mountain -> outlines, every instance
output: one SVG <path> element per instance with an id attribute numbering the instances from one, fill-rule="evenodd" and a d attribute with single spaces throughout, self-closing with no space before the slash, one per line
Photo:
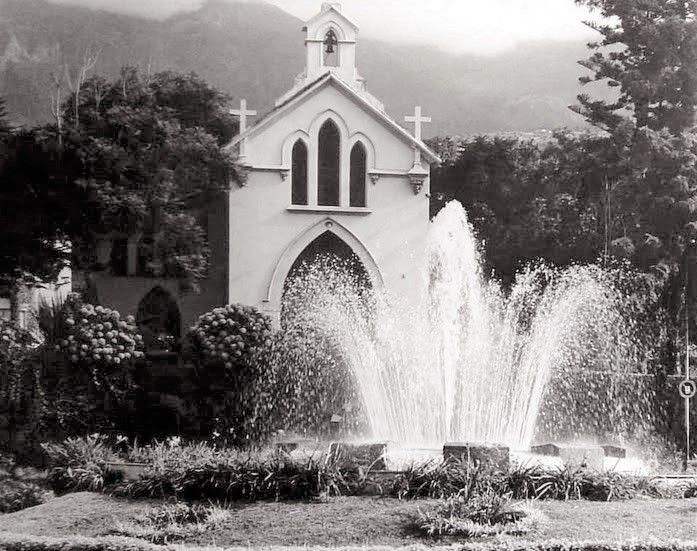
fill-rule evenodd
<path id="1" fill-rule="evenodd" d="M 295 76 L 302 71 L 304 60 L 302 22 L 272 5 L 250 2 L 228 3 L 210 0 L 197 11 L 179 14 L 162 21 L 152 20 L 36 0 L 0 0 L 0 95 L 4 95 L 14 121 L 22 125 L 50 120 L 53 74 L 63 74 L 67 64 L 69 73 L 74 75 L 86 52 L 99 55 L 91 74 L 115 76 L 123 65 L 135 65 L 144 70 L 194 71 L 216 87 L 230 94 L 235 100 L 245 97 L 251 107 L 263 112 L 271 108 L 275 99 L 291 87 Z M 425 135 L 443 135 L 527 131 L 560 127 L 583 128 L 583 120 L 567 108 L 580 90 L 576 80 L 583 70 L 576 62 L 588 55 L 584 44 L 560 42 L 527 43 L 503 54 L 484 56 L 450 54 L 430 46 L 394 44 L 361 38 L 358 48 L 358 68 L 368 82 L 368 89 L 385 103 L 389 114 L 399 121 L 419 103 L 433 120 Z"/>

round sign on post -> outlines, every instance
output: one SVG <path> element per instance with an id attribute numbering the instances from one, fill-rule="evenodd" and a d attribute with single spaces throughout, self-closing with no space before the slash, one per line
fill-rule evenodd
<path id="1" fill-rule="evenodd" d="M 680 381 L 678 389 L 681 397 L 688 399 L 693 398 L 697 393 L 697 385 L 694 380 L 688 379 Z"/>

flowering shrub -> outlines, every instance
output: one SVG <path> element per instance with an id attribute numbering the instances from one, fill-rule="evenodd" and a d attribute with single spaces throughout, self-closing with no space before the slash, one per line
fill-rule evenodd
<path id="1" fill-rule="evenodd" d="M 39 341 L 27 330 L 23 329 L 8 321 L 0 320 L 0 400 L 7 402 L 20 399 L 18 394 L 22 391 L 23 376 L 28 366 L 28 358 L 31 352 L 39 346 Z"/>
<path id="2" fill-rule="evenodd" d="M 197 369 L 195 382 L 198 419 L 202 433 L 210 435 L 218 442 L 239 445 L 248 445 L 247 434 L 240 430 L 249 415 L 249 404 L 244 403 L 242 393 L 245 388 L 256 385 L 258 378 L 256 358 L 266 350 L 272 335 L 270 318 L 252 307 L 234 304 L 215 309 L 201 316 L 189 334 L 191 346 L 192 359 L 200 364 L 201 369 Z"/>
<path id="3" fill-rule="evenodd" d="M 271 334 L 271 321 L 269 317 L 252 307 L 234 304 L 218 308 L 201 316 L 192 330 L 192 340 L 199 346 L 205 361 L 223 364 L 228 369 L 246 364 L 250 356 L 264 345 L 268 344 Z"/>
<path id="4" fill-rule="evenodd" d="M 64 353 L 71 362 L 88 368 L 95 384 L 118 394 L 125 390 L 117 382 L 122 374 L 128 371 L 135 360 L 144 357 L 142 336 L 138 332 L 133 316 L 128 316 L 122 319 L 118 311 L 100 306 L 76 303 L 74 307 L 65 310 L 65 333 L 62 340 L 55 344 L 56 350 Z"/>

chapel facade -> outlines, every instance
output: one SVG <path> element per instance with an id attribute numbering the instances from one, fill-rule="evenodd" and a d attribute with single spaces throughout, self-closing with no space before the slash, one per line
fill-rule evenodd
<path id="1" fill-rule="evenodd" d="M 322 244 L 347 246 L 364 267 L 372 285 L 404 296 L 419 292 L 429 219 L 430 167 L 440 160 L 421 140 L 421 123 L 431 120 L 422 116 L 420 107 L 404 121 L 416 124 L 414 136 L 387 115 L 384 105 L 367 91 L 366 84 L 356 69 L 357 25 L 344 15 L 338 3 L 324 3 L 320 12 L 305 24 L 305 70 L 297 77 L 294 86 L 276 102 L 275 108 L 247 128 L 247 117 L 254 114 L 243 101 L 239 110 L 241 133 L 226 147 L 237 153 L 246 175 L 244 182 L 232 185 L 229 197 L 229 228 L 228 301 L 254 305 L 279 322 L 284 285 L 296 260 L 308 250 L 321 250 Z"/>
<path id="2" fill-rule="evenodd" d="M 225 147 L 237 158 L 245 178 L 231 182 L 228 195 L 206 208 L 206 226 L 211 253 L 208 273 L 197 294 L 183 289 L 177 279 L 160 277 L 142 261 L 140 252 L 148 236 L 130 235 L 104 235 L 97 248 L 97 265 L 102 268 L 85 275 L 75 274 L 75 287 L 90 301 L 117 309 L 124 315 L 133 315 L 146 334 L 178 338 L 204 313 L 227 303 L 240 303 L 257 307 L 279 323 L 285 282 L 297 260 L 312 251 L 346 251 L 358 258 L 373 289 L 383 287 L 402 295 L 416 294 L 423 283 L 421 273 L 429 223 L 429 169 L 439 158 L 421 141 L 420 124 L 429 120 L 418 109 L 404 121 L 415 125 L 414 136 L 387 115 L 383 104 L 366 90 L 365 82 L 356 69 L 357 28 L 336 3 L 324 3 L 320 12 L 305 25 L 305 69 L 267 115 L 253 120 L 245 99 L 234 113 L 240 116 L 240 134 Z"/>

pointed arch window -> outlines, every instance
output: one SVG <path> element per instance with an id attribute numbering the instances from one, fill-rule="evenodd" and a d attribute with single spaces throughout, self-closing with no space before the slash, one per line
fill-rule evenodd
<path id="1" fill-rule="evenodd" d="M 292 205 L 308 205 L 308 186 L 307 182 L 308 172 L 308 152 L 307 147 L 302 140 L 298 140 L 293 147 L 292 154 Z"/>
<path id="2" fill-rule="evenodd" d="M 350 207 L 366 207 L 366 182 L 367 160 L 366 150 L 361 142 L 357 142 L 351 150 L 350 157 Z"/>
<path id="3" fill-rule="evenodd" d="M 327 120 L 320 129 L 318 137 L 318 205 L 323 206 L 339 206 L 340 194 L 340 136 L 339 129 L 333 121 Z"/>
<path id="4" fill-rule="evenodd" d="M 326 34 L 323 43 L 323 65 L 329 67 L 336 67 L 339 65 L 338 46 L 338 40 L 334 30 L 329 30 Z"/>

